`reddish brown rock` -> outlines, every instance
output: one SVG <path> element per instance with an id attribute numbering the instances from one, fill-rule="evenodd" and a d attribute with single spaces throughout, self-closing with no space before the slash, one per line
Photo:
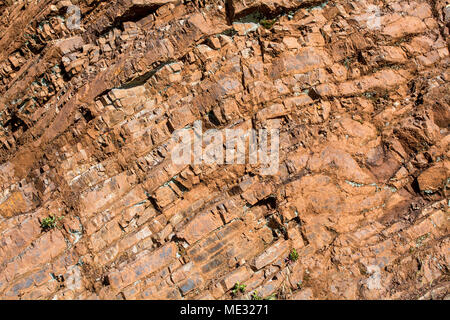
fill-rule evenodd
<path id="1" fill-rule="evenodd" d="M 441 299 L 448 298 L 449 232 L 448 220 L 449 156 L 449 11 L 445 1 L 403 0 L 385 1 L 211 0 L 48 1 L 45 7 L 34 1 L 0 1 L 0 299 L 211 299 Z M 172 156 L 175 130 L 188 129 L 192 137 L 204 138 L 204 133 L 241 129 L 236 138 L 244 138 L 246 130 L 279 129 L 279 151 L 270 161 L 279 170 L 265 175 L 261 161 L 250 161 L 248 139 L 245 144 L 246 163 L 174 163 Z M 80 27 L 71 25 L 67 10 L 72 4 L 81 8 Z M 204 139 L 191 150 L 197 156 L 211 145 Z M 217 143 L 219 149 L 236 145 L 236 139 Z M 237 282 L 246 286 L 246 291 L 232 292 Z M 257 139 L 263 148 L 264 136 Z"/>
<path id="2" fill-rule="evenodd" d="M 448 185 L 450 177 L 450 161 L 443 161 L 436 164 L 425 171 L 417 178 L 420 190 L 426 193 L 430 193 L 435 192 L 443 188 Z"/>
<path id="3" fill-rule="evenodd" d="M 275 261 L 276 259 L 283 258 L 285 255 L 287 258 L 287 254 L 289 250 L 289 242 L 285 241 L 280 241 L 276 243 L 275 243 L 264 252 L 257 257 L 255 259 L 254 264 L 255 268 L 259 270 L 260 269 Z"/>

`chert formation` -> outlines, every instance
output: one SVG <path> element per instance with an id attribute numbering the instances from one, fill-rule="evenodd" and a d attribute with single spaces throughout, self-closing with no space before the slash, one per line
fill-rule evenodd
<path id="1" fill-rule="evenodd" d="M 286 299 L 448 299 L 450 251 L 449 226 L 450 139 L 449 48 L 450 8 L 444 0 L 349 1 L 251 0 L 41 0 L 4 0 L 0 2 L 0 291 L 1 299 L 251 299 L 256 297 Z M 257 164 L 174 164 L 169 155 L 173 131 L 190 126 L 199 119 L 205 129 L 244 129 L 280 128 L 279 172 L 263 176 Z M 245 284 L 245 290 L 236 290 L 236 283 Z"/>

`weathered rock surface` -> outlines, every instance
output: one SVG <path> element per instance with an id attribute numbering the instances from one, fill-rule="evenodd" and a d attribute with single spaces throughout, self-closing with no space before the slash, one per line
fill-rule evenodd
<path id="1" fill-rule="evenodd" d="M 45 1 L 0 1 L 0 299 L 251 299 L 253 294 L 288 299 L 443 299 L 450 290 L 449 188 L 450 176 L 449 40 L 450 14 L 446 1 L 382 1 L 160 0 L 115 0 Z M 262 176 L 259 164 L 207 164 L 179 165 L 172 162 L 169 152 L 174 130 L 192 126 L 199 119 L 205 128 L 280 128 L 279 172 Z M 79 28 L 68 27 L 68 6 L 79 5 L 81 16 Z M 232 290 L 236 282 L 246 284 L 246 292 L 234 296 Z M 55 217 L 55 227 L 42 228 L 49 217 Z M 299 259 L 288 258 L 295 248 Z"/>

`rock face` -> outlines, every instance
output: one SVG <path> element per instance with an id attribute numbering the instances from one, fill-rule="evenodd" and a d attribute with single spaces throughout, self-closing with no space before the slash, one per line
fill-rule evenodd
<path id="1" fill-rule="evenodd" d="M 449 223 L 450 141 L 449 130 L 449 8 L 445 1 L 339 1 L 199 0 L 190 1 L 116 0 L 46 1 L 0 1 L 0 298 L 11 299 L 250 299 L 254 295 L 292 299 L 448 299 L 450 254 Z M 170 155 L 175 130 L 194 127 L 197 122 L 205 129 L 280 129 L 278 171 L 269 175 L 262 174 L 261 163 L 174 163 Z M 235 283 L 246 284 L 246 291 L 233 295 Z"/>

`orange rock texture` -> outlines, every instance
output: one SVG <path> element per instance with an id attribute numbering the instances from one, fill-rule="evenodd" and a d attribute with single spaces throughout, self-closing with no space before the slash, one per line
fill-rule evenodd
<path id="1" fill-rule="evenodd" d="M 321 1 L 283 0 L 2 0 L 0 10 L 0 299 L 449 299 L 450 283 L 449 195 L 450 171 L 449 45 L 450 9 L 448 1 L 400 0 Z M 204 129 L 252 129 L 279 128 L 279 170 L 273 175 L 262 175 L 258 164 L 174 164 L 170 156 L 174 130 L 191 127 L 199 120 Z M 245 290 L 234 290 L 237 283 L 245 285 Z"/>

